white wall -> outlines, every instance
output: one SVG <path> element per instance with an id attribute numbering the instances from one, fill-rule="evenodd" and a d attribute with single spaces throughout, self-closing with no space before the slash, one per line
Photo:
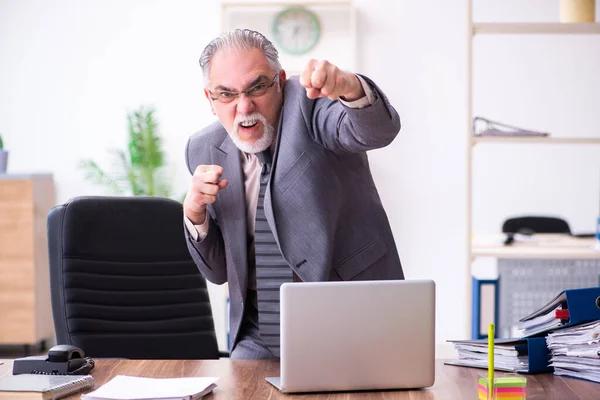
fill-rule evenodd
<path id="1" fill-rule="evenodd" d="M 75 196 L 93 194 L 107 194 L 102 187 L 93 186 L 84 180 L 82 171 L 76 170 L 77 161 L 91 157 L 105 167 L 111 166 L 107 151 L 114 148 L 125 149 L 127 144 L 127 127 L 126 114 L 142 105 L 155 105 L 168 160 L 173 169 L 173 178 L 177 193 L 185 193 L 189 176 L 184 160 L 184 149 L 188 136 L 210 122 L 213 117 L 205 101 L 198 59 L 205 44 L 219 33 L 219 3 L 215 1 L 173 0 L 165 1 L 137 0 L 28 0 L 24 1 L 0 0 L 0 132 L 9 151 L 9 172 L 50 172 L 54 174 L 58 204 Z M 210 286 L 210 292 L 215 310 L 215 320 L 221 348 L 225 348 L 225 320 L 222 287 Z"/>
<path id="2" fill-rule="evenodd" d="M 126 146 L 126 113 L 142 104 L 155 105 L 177 188 L 185 192 L 188 176 L 182 156 L 187 136 L 213 120 L 202 94 L 202 81 L 197 59 L 205 44 L 219 32 L 219 1 L 175 0 L 0 0 L 0 131 L 10 152 L 10 172 L 53 172 L 56 179 L 58 203 L 76 195 L 104 193 L 102 189 L 88 184 L 74 165 L 85 156 L 106 163 L 106 149 Z M 466 1 L 357 0 L 359 70 L 379 82 L 403 118 L 403 130 L 394 144 L 370 154 L 373 172 L 394 231 L 407 277 L 437 280 L 437 342 L 466 337 L 469 318 L 463 313 L 467 296 L 465 204 L 466 196 Z M 475 44 L 475 112 L 490 118 L 563 136 L 598 136 L 600 37 L 533 37 L 524 39 L 506 38 L 477 38 Z M 592 231 L 598 211 L 599 163 L 597 146 L 541 147 L 482 147 L 475 150 L 474 231 L 495 232 L 509 214 L 531 212 L 559 214 L 568 219 L 574 231 Z M 476 1 L 474 18 L 478 21 L 558 21 L 558 1 L 541 0 Z M 211 290 L 212 296 L 217 310 L 221 309 L 219 291 Z M 222 333 L 226 322 L 217 311 L 217 326 Z"/>

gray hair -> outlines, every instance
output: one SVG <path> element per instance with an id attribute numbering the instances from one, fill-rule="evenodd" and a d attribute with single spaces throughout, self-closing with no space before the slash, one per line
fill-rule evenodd
<path id="1" fill-rule="evenodd" d="M 248 29 L 236 29 L 231 31 L 225 32 L 218 37 L 214 39 L 206 46 L 201 55 L 199 61 L 203 74 L 205 86 L 208 86 L 208 81 L 212 58 L 219 51 L 225 49 L 234 49 L 238 51 L 245 51 L 256 48 L 262 51 L 266 57 L 270 66 L 278 73 L 282 68 L 278 58 L 278 52 L 274 45 L 265 36 L 258 32 Z"/>

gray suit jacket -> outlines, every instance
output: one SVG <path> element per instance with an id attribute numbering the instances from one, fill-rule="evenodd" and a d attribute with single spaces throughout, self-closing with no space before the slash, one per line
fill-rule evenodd
<path id="1" fill-rule="evenodd" d="M 284 103 L 281 113 L 271 175 L 265 198 L 265 213 L 286 261 L 302 281 L 403 279 L 403 272 L 389 223 L 370 172 L 366 151 L 388 145 L 400 131 L 400 118 L 379 88 L 364 76 L 374 89 L 375 103 L 363 109 L 351 109 L 336 101 L 325 99 L 310 100 L 296 78 L 292 78 L 284 84 Z M 216 284 L 229 283 L 230 305 L 230 349 L 235 344 L 242 320 L 248 277 L 246 210 L 243 178 L 239 151 L 218 121 L 190 137 L 186 150 L 186 162 L 191 173 L 201 164 L 221 165 L 224 169 L 223 179 L 229 179 L 229 187 L 219 192 L 216 202 L 208 207 L 210 220 L 208 235 L 200 242 L 194 241 L 185 229 L 189 250 L 200 270 L 207 279 Z"/>

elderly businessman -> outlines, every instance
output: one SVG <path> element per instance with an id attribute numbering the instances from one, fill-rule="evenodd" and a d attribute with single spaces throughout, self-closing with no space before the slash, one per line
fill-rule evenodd
<path id="1" fill-rule="evenodd" d="M 185 226 L 188 247 L 199 269 L 208 280 L 217 284 L 228 282 L 230 297 L 230 346 L 232 359 L 266 359 L 279 357 L 279 286 L 285 282 L 300 281 L 368 280 L 403 279 L 403 272 L 390 226 L 372 178 L 366 151 L 387 146 L 401 129 L 399 116 L 379 87 L 367 77 L 344 71 L 326 61 L 310 60 L 299 78 L 287 79 L 273 44 L 260 33 L 249 30 L 235 30 L 221 35 L 207 45 L 200 58 L 205 85 L 204 94 L 218 120 L 190 137 L 186 150 L 186 160 L 192 179 L 184 204 Z"/>

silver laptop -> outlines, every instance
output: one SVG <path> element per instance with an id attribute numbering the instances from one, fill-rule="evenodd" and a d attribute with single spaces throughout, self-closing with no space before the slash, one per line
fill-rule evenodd
<path id="1" fill-rule="evenodd" d="M 435 283 L 430 280 L 395 280 L 387 281 L 319 282 L 307 283 L 284 283 L 281 288 L 280 314 L 281 320 L 280 377 L 266 379 L 283 392 L 343 391 L 411 388 L 421 388 L 433 385 L 435 373 Z"/>

